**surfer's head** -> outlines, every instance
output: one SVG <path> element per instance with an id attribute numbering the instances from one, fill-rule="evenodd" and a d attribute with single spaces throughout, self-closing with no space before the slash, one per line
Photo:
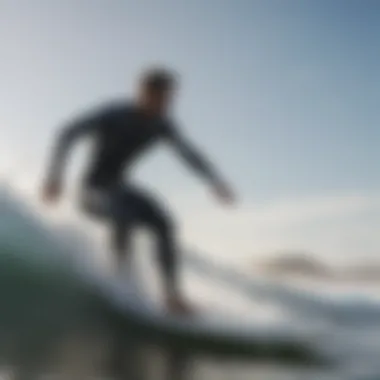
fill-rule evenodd
<path id="1" fill-rule="evenodd" d="M 163 68 L 151 68 L 143 73 L 140 79 L 139 86 L 139 95 L 140 105 L 142 105 L 146 111 L 152 114 L 160 114 L 165 113 L 170 104 L 177 85 L 176 75 L 171 70 Z"/>

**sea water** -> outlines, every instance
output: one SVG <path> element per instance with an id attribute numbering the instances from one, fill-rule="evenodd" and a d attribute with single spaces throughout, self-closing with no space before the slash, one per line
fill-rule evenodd
<path id="1" fill-rule="evenodd" d="M 129 378 L 140 378 L 144 374 L 148 380 L 189 378 L 202 380 L 207 379 L 322 379 L 367 380 L 380 379 L 380 303 L 377 297 L 377 289 L 369 287 L 358 290 L 354 283 L 350 288 L 339 289 L 331 283 L 286 284 L 257 278 L 209 263 L 201 257 L 189 253 L 185 261 L 186 290 L 189 297 L 199 304 L 211 326 L 214 317 L 215 324 L 223 320 L 233 321 L 241 327 L 242 336 L 255 332 L 262 339 L 273 339 L 273 332 L 305 337 L 316 352 L 329 359 L 327 365 L 320 366 L 306 360 L 286 364 L 281 358 L 240 360 L 236 355 L 230 357 L 224 355 L 222 360 L 212 356 L 190 355 L 192 347 L 186 347 L 186 356 L 177 351 L 169 352 L 160 345 L 147 343 L 123 358 L 127 362 L 132 362 L 135 373 L 128 372 Z M 110 353 L 115 345 L 114 326 L 123 323 L 131 327 L 122 337 L 123 343 L 136 342 L 136 329 L 143 329 L 147 325 L 136 323 L 135 317 L 121 321 L 121 317 L 107 314 L 109 305 L 105 304 L 100 292 L 84 272 L 90 268 L 73 259 L 53 235 L 46 234 L 46 227 L 32 215 L 25 205 L 2 193 L 0 201 L 0 355 L 3 378 L 13 375 L 20 380 L 56 376 L 64 379 L 95 378 L 105 379 L 112 376 L 108 369 Z M 135 315 L 130 303 L 127 315 Z"/>

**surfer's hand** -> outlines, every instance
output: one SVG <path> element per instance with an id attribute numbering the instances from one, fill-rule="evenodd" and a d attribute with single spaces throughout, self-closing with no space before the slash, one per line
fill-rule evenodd
<path id="1" fill-rule="evenodd" d="M 45 203 L 50 204 L 57 202 L 59 199 L 62 191 L 60 183 L 57 181 L 49 181 L 47 182 L 46 182 L 42 190 L 42 199 Z"/>
<path id="2" fill-rule="evenodd" d="M 188 316 L 193 314 L 193 311 L 190 305 L 187 303 L 181 298 L 177 296 L 169 296 L 166 301 L 166 305 L 168 312 L 174 314 L 179 315 Z"/>
<path id="3" fill-rule="evenodd" d="M 226 184 L 219 182 L 215 184 L 214 183 L 213 189 L 214 193 L 220 202 L 224 203 L 225 204 L 231 204 L 235 203 L 235 196 L 231 188 L 229 188 Z"/>

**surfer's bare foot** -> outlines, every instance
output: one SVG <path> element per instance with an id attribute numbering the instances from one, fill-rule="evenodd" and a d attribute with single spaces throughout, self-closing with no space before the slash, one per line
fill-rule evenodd
<path id="1" fill-rule="evenodd" d="M 167 309 L 170 313 L 178 315 L 187 316 L 193 315 L 194 311 L 190 304 L 181 298 L 176 296 L 172 296 L 167 298 L 166 303 Z"/>

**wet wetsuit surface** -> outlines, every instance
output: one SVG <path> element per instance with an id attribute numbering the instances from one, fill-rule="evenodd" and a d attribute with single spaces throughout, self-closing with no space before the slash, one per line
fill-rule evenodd
<path id="1" fill-rule="evenodd" d="M 79 138 L 87 135 L 94 139 L 95 144 L 89 166 L 84 178 L 84 185 L 94 187 L 106 187 L 111 186 L 122 181 L 123 174 L 134 164 L 139 155 L 156 142 L 163 141 L 169 142 L 186 161 L 200 174 L 212 180 L 213 175 L 209 165 L 180 134 L 175 126 L 169 119 L 148 117 L 132 104 L 126 103 L 118 103 L 100 109 L 75 121 L 63 130 L 51 166 L 51 177 L 60 177 L 67 151 L 73 142 Z"/>
<path id="2" fill-rule="evenodd" d="M 50 179 L 60 181 L 66 157 L 73 143 L 80 138 L 88 136 L 94 140 L 94 145 L 89 164 L 83 179 L 83 187 L 88 190 L 82 207 L 93 216 L 106 216 L 111 223 L 113 232 L 111 243 L 117 255 L 122 256 L 128 248 L 130 231 L 137 223 L 147 225 L 156 235 L 158 239 L 158 251 L 159 259 L 169 290 L 175 288 L 176 266 L 176 243 L 171 219 L 155 199 L 135 187 L 128 181 L 126 186 L 123 182 L 123 174 L 131 168 L 141 154 L 155 143 L 162 141 L 170 143 L 192 168 L 206 179 L 214 182 L 215 176 L 209 165 L 178 131 L 174 125 L 169 119 L 147 117 L 137 107 L 130 103 L 117 103 L 96 110 L 69 124 L 61 133 L 50 166 Z"/>

